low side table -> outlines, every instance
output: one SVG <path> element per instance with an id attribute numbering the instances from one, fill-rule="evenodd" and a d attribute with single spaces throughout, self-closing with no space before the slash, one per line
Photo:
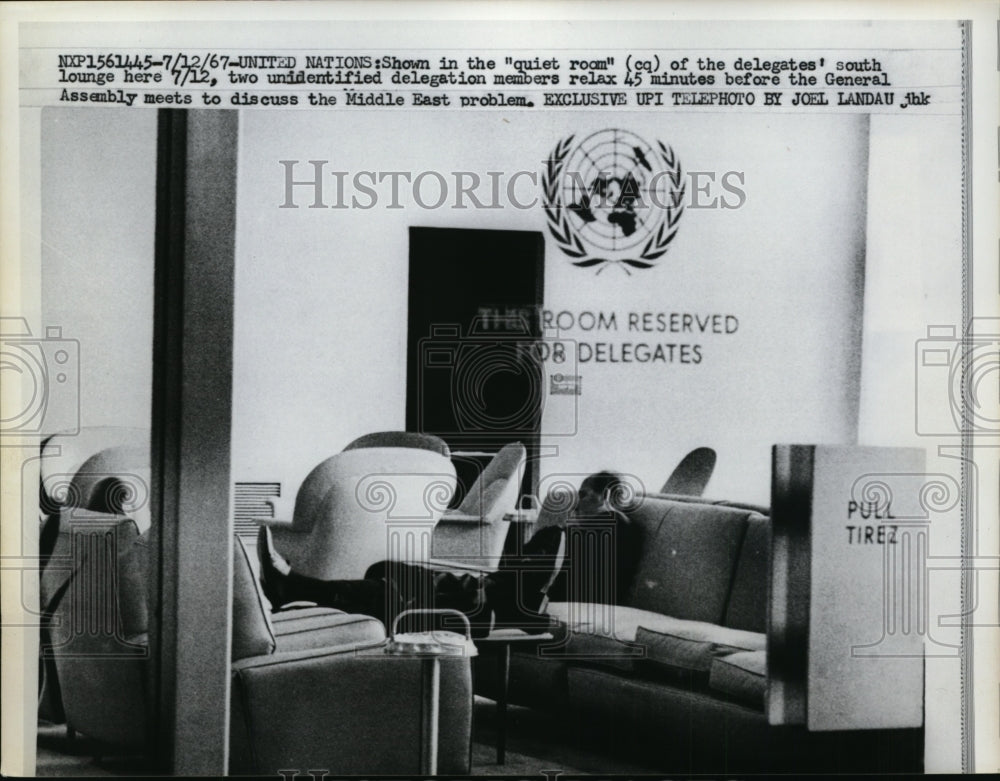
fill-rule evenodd
<path id="1" fill-rule="evenodd" d="M 414 609 L 401 612 L 393 622 L 389 640 L 379 651 L 391 656 L 421 659 L 422 697 L 421 725 L 422 729 L 422 748 L 420 762 L 420 773 L 427 776 L 437 775 L 440 710 L 440 657 L 445 656 L 458 656 L 473 657 L 477 655 L 477 647 L 471 642 L 470 625 L 466 616 L 459 611 L 447 609 Z M 448 631 L 434 631 L 399 634 L 396 630 L 402 617 L 417 615 L 454 614 L 463 620 L 466 630 L 464 636 Z"/>
<path id="2" fill-rule="evenodd" d="M 491 654 L 496 656 L 497 676 L 499 689 L 497 703 L 497 736 L 496 747 L 497 765 L 505 764 L 506 740 L 506 723 L 508 699 L 511 649 L 516 646 L 520 648 L 537 646 L 554 639 L 554 635 L 548 632 L 536 634 L 530 634 L 521 629 L 512 628 L 495 630 L 485 637 L 474 639 L 477 648 L 483 656 Z"/>

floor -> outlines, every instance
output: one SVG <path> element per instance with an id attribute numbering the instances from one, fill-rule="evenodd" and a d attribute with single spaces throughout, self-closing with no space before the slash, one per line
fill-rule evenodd
<path id="1" fill-rule="evenodd" d="M 97 759 L 93 757 L 94 750 L 91 742 L 82 737 L 68 738 L 65 725 L 55 725 L 39 721 L 37 747 L 36 775 L 41 776 L 68 777 L 83 776 L 130 776 L 144 774 L 139 758 L 118 756 Z"/>
<path id="2" fill-rule="evenodd" d="M 641 774 L 655 772 L 655 768 L 635 763 L 614 746 L 602 745 L 591 736 L 583 740 L 549 714 L 512 705 L 508 712 L 508 736 L 506 762 L 501 766 L 496 764 L 496 707 L 493 701 L 476 696 L 474 715 L 473 775 L 495 775 L 541 776 L 544 771 L 559 771 L 566 774 Z M 80 736 L 70 739 L 64 726 L 39 723 L 37 775 L 58 777 L 77 776 L 132 776 L 149 774 L 140 757 L 114 756 L 93 757 L 94 748 L 91 742 Z"/>
<path id="3" fill-rule="evenodd" d="M 473 750 L 473 773 L 477 775 L 530 775 L 539 776 L 545 771 L 559 771 L 565 774 L 648 774 L 657 772 L 656 767 L 635 762 L 626 748 L 609 744 L 593 734 L 582 736 L 576 733 L 556 716 L 542 711 L 511 705 L 507 713 L 508 731 L 506 761 L 503 766 L 496 765 L 496 707 L 493 701 L 476 696 L 475 731 Z"/>

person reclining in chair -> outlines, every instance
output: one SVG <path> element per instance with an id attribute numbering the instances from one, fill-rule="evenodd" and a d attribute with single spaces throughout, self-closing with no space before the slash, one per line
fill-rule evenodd
<path id="1" fill-rule="evenodd" d="M 623 599 L 634 571 L 637 550 L 634 531 L 630 522 L 621 509 L 629 490 L 622 477 L 614 472 L 602 471 L 585 478 L 578 491 L 574 508 L 562 525 L 547 526 L 537 531 L 524 546 L 521 555 L 504 561 L 499 572 L 489 577 L 485 585 L 488 604 L 493 608 L 496 626 L 529 626 L 543 617 L 549 602 L 569 602 L 617 604 Z"/>
<path id="2" fill-rule="evenodd" d="M 388 627 L 402 610 L 416 608 L 460 609 L 471 621 L 474 636 L 487 635 L 492 628 L 509 627 L 542 632 L 551 622 L 544 612 L 549 601 L 616 603 L 623 598 L 634 568 L 636 548 L 631 523 L 619 508 L 628 488 L 619 474 L 602 470 L 582 481 L 572 510 L 564 525 L 552 525 L 539 530 L 524 546 L 520 555 L 503 560 L 496 573 L 460 573 L 393 561 L 382 561 L 369 568 L 363 580 L 321 580 L 294 572 L 286 560 L 273 548 L 268 527 L 260 527 L 258 544 L 262 587 L 274 610 L 294 602 L 309 602 L 353 613 L 363 613 L 380 619 Z M 596 562 L 594 567 L 584 568 L 583 561 Z M 572 560 L 575 555 L 582 559 L 575 567 Z"/>

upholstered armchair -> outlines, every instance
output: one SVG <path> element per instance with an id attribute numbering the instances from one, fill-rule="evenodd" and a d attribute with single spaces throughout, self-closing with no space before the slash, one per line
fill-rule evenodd
<path id="1" fill-rule="evenodd" d="M 234 538 L 230 774 L 276 775 L 283 769 L 322 769 L 333 775 L 418 773 L 421 762 L 421 660 L 383 655 L 385 631 L 380 621 L 318 606 L 270 614 L 242 540 Z M 55 583 L 54 615 L 58 629 L 42 652 L 54 658 L 63 686 L 67 726 L 108 746 L 142 751 L 150 746 L 146 590 L 149 551 L 133 520 L 82 511 L 60 532 L 71 555 L 52 559 L 67 576 Z M 468 774 L 470 764 L 472 697 L 470 662 L 464 658 L 442 659 L 439 762 L 441 773 Z"/>
<path id="2" fill-rule="evenodd" d="M 42 635 L 41 657 L 58 673 L 48 681 L 49 686 L 57 683 L 66 726 L 104 744 L 141 751 L 147 740 L 146 690 L 148 657 L 146 579 L 148 547 L 133 519 L 76 509 L 64 513 L 53 552 L 40 577 L 41 596 L 48 604 L 48 631 Z"/>
<path id="3" fill-rule="evenodd" d="M 241 540 L 236 540 L 234 553 L 233 682 L 231 695 L 230 774 L 273 775 L 288 769 L 322 769 L 335 776 L 369 774 L 416 774 L 420 768 L 422 740 L 422 684 L 420 659 L 384 655 L 385 628 L 377 619 L 319 607 L 298 608 L 270 614 L 251 568 L 251 560 Z M 472 688 L 470 659 L 441 658 L 438 767 L 441 774 L 469 774 L 471 760 Z"/>
<path id="4" fill-rule="evenodd" d="M 325 460 L 311 471 L 298 490 L 291 523 L 267 521 L 276 548 L 298 573 L 320 579 L 362 579 L 371 565 L 384 560 L 424 564 L 430 559 L 431 532 L 451 498 L 456 480 L 454 467 L 438 438 L 388 431 L 357 440 L 344 451 Z"/>
<path id="5" fill-rule="evenodd" d="M 527 452 L 521 443 L 512 443 L 503 447 L 489 463 L 471 487 L 458 508 L 445 512 L 434 529 L 432 555 L 435 561 L 486 571 L 494 571 L 498 568 L 509 527 L 502 516 L 515 511 Z"/>
<path id="6" fill-rule="evenodd" d="M 699 497 L 704 493 L 705 488 L 713 473 L 716 461 L 716 453 L 714 449 L 706 447 L 699 447 L 689 452 L 675 468 L 660 490 L 660 494 Z"/>
<path id="7" fill-rule="evenodd" d="M 53 599 L 69 578 L 67 564 L 75 554 L 70 541 L 81 538 L 73 532 L 95 522 L 94 512 L 115 514 L 132 518 L 140 534 L 149 528 L 150 435 L 148 430 L 107 426 L 81 429 L 78 433 L 60 433 L 49 437 L 41 446 L 39 552 L 42 571 L 40 582 L 40 604 L 42 615 L 41 641 L 43 645 L 51 645 L 50 631 L 56 630 L 51 621 Z M 64 719 L 58 677 L 53 659 L 43 659 L 40 672 L 39 716 L 60 724 Z M 57 559 L 55 566 L 49 567 L 48 561 Z"/>
<path id="8" fill-rule="evenodd" d="M 445 457 L 450 457 L 450 450 L 447 444 L 437 436 L 414 432 L 392 431 L 370 433 L 357 438 L 348 444 L 344 449 L 345 451 L 358 449 L 382 447 L 394 447 L 422 449 L 437 453 Z"/>

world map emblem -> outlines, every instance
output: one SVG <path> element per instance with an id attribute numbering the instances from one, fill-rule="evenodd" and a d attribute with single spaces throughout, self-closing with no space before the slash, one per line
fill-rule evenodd
<path id="1" fill-rule="evenodd" d="M 598 273 L 610 265 L 617 265 L 631 275 L 630 268 L 650 269 L 665 255 L 676 234 L 683 211 L 686 186 L 679 159 L 671 147 L 660 141 L 651 144 L 636 134 L 622 129 L 608 129 L 592 133 L 574 146 L 574 135 L 560 141 L 547 159 L 543 179 L 546 218 L 550 232 L 560 248 L 578 267 L 595 267 Z"/>

